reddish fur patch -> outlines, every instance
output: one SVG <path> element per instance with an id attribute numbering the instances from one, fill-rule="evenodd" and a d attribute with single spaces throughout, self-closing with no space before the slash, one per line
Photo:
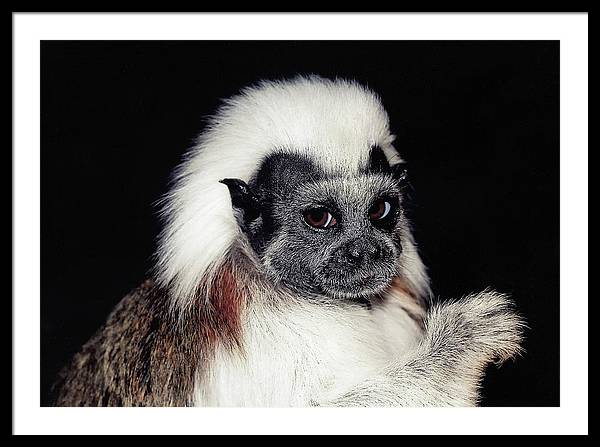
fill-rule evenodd
<path id="1" fill-rule="evenodd" d="M 392 282 L 390 288 L 391 295 L 395 297 L 400 305 L 418 324 L 423 325 L 426 314 L 426 304 L 420 296 L 412 290 L 409 284 L 403 278 L 395 277 Z"/>
<path id="2" fill-rule="evenodd" d="M 391 288 L 398 292 L 398 293 L 402 293 L 409 296 L 414 299 L 416 294 L 414 293 L 413 292 L 407 282 L 403 279 L 399 277 L 395 277 L 392 281 L 391 286 Z"/>
<path id="3" fill-rule="evenodd" d="M 243 301 L 245 295 L 236 278 L 234 271 L 230 265 L 226 264 L 220 268 L 208 290 L 208 302 L 201 300 L 200 305 L 201 330 L 206 346 L 215 347 L 219 342 L 230 348 L 241 347 L 241 314 Z"/>

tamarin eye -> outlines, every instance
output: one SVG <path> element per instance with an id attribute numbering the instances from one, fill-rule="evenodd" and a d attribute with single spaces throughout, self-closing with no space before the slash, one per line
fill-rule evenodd
<path id="1" fill-rule="evenodd" d="M 373 221 L 378 221 L 386 218 L 389 214 L 392 209 L 392 204 L 388 201 L 383 199 L 379 199 L 368 209 L 369 218 Z"/>
<path id="2" fill-rule="evenodd" d="M 307 210 L 303 214 L 305 222 L 309 225 L 316 228 L 329 228 L 336 225 L 337 221 L 335 218 L 326 208 L 321 207 Z"/>

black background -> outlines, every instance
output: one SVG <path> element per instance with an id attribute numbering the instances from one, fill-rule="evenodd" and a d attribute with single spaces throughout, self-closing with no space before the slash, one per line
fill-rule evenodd
<path id="1" fill-rule="evenodd" d="M 391 120 L 397 148 L 410 164 L 415 234 L 431 276 L 435 295 L 455 297 L 490 286 L 512 294 L 529 325 L 524 357 L 499 369 L 491 366 L 485 379 L 483 404 L 498 406 L 558 406 L 559 400 L 559 42 L 401 42 L 314 42 L 71 42 L 42 42 L 42 188 L 41 404 L 49 404 L 49 388 L 57 372 L 103 322 L 113 306 L 149 273 L 159 224 L 154 203 L 167 189 L 170 174 L 220 101 L 255 81 L 310 73 L 359 79 L 380 94 Z"/>

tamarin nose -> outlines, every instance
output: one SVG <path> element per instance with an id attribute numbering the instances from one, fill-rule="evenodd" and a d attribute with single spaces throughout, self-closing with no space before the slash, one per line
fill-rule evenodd
<path id="1" fill-rule="evenodd" d="M 371 241 L 362 241 L 358 240 L 348 244 L 346 248 L 346 256 L 349 262 L 353 264 L 360 264 L 367 258 L 371 260 L 378 260 L 381 256 L 381 248 L 378 243 Z"/>
<path id="2" fill-rule="evenodd" d="M 380 258 L 381 256 L 381 249 L 379 245 L 380 244 L 371 244 L 369 248 L 368 247 L 368 252 L 371 259 L 375 260 Z"/>
<path id="3" fill-rule="evenodd" d="M 347 253 L 347 259 L 353 264 L 359 264 L 362 262 L 363 256 L 361 249 L 360 251 L 356 246 L 352 246 L 348 248 Z"/>

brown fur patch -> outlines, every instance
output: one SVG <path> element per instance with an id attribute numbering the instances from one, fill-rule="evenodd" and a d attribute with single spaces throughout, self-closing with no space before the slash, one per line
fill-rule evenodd
<path id="1" fill-rule="evenodd" d="M 201 320 L 205 323 L 201 327 L 203 339 L 206 345 L 214 347 L 218 343 L 222 343 L 229 348 L 239 348 L 241 345 L 241 311 L 243 302 L 245 295 L 242 288 L 239 284 L 233 268 L 230 264 L 224 264 L 219 270 L 207 293 L 210 298 L 209 305 L 201 308 Z"/>
<path id="2" fill-rule="evenodd" d="M 427 311 L 427 304 L 425 300 L 412 290 L 412 288 L 408 282 L 402 278 L 397 277 L 392 280 L 388 295 L 395 299 L 406 313 L 421 326 L 423 327 Z"/>
<path id="3" fill-rule="evenodd" d="M 193 405 L 194 386 L 201 370 L 206 370 L 216 347 L 220 343 L 231 349 L 241 346 L 241 308 L 244 298 L 231 266 L 224 266 L 219 272 L 210 290 L 210 302 L 198 299 L 187 311 L 172 311 L 168 294 L 149 280 L 127 295 L 113 310 L 104 326 L 91 338 L 75 356 L 69 366 L 62 371 L 56 385 L 57 393 L 56 406 L 186 406 Z"/>

